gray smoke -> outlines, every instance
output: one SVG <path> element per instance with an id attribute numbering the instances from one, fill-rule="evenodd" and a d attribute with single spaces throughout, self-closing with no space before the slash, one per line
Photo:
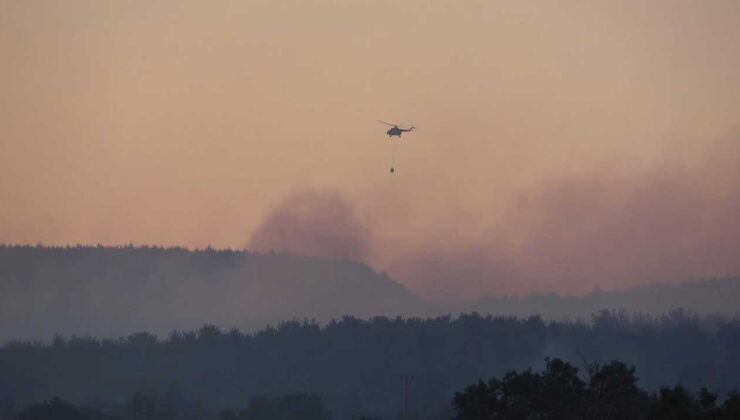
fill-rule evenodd
<path id="1" fill-rule="evenodd" d="M 259 251 L 281 251 L 294 254 L 337 259 L 364 260 L 371 248 L 370 229 L 360 222 L 351 205 L 336 191 L 327 190 L 323 191 L 308 190 L 294 193 L 282 201 L 268 216 L 252 237 L 248 244 L 248 249 Z"/>

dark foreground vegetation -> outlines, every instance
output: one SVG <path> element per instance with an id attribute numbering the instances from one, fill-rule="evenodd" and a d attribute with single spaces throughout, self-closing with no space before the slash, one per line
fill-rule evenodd
<path id="1" fill-rule="evenodd" d="M 4 405 L 18 408 L 55 398 L 124 418 L 134 396 L 170 402 L 182 413 L 204 413 L 196 418 L 212 418 L 227 408 L 236 416 L 260 395 L 272 401 L 294 394 L 310 393 L 321 400 L 337 419 L 365 416 L 396 418 L 402 409 L 404 389 L 400 376 L 408 374 L 408 419 L 452 418 L 454 414 L 451 402 L 455 393 L 481 378 L 500 377 L 513 370 L 553 368 L 542 362 L 548 355 L 584 369 L 584 360 L 622 360 L 628 366 L 636 366 L 639 376 L 634 385 L 651 392 L 659 392 L 661 386 L 679 384 L 693 394 L 704 387 L 723 397 L 740 386 L 740 322 L 717 317 L 700 318 L 680 311 L 662 317 L 652 318 L 609 312 L 598 313 L 590 322 L 546 322 L 536 316 L 525 319 L 484 316 L 476 314 L 425 319 L 377 318 L 366 320 L 349 317 L 320 326 L 310 321 L 288 322 L 247 335 L 236 330 L 223 331 L 211 325 L 189 332 L 173 332 L 163 340 L 144 332 L 115 340 L 74 337 L 54 339 L 51 343 L 13 342 L 0 348 L 0 398 Z M 168 404 L 149 405 L 162 408 Z M 580 377 L 589 384 L 588 376 Z"/>
<path id="2" fill-rule="evenodd" d="M 4 407 L 0 401 L 0 420 L 165 420 L 188 419 L 247 420 L 332 420 L 332 415 L 325 407 L 323 401 L 315 394 L 300 393 L 292 394 L 279 398 L 258 397 L 250 401 L 246 408 L 240 410 L 224 409 L 216 413 L 206 411 L 202 406 L 184 401 L 181 395 L 171 390 L 168 394 L 159 397 L 140 395 L 134 396 L 125 406 L 101 408 L 78 407 L 68 401 L 58 398 L 43 402 L 30 404 L 17 413 L 7 402 Z"/>
<path id="3" fill-rule="evenodd" d="M 661 387 L 658 392 L 648 392 L 638 386 L 634 368 L 617 361 L 602 365 L 596 362 L 586 362 L 587 377 L 584 381 L 578 374 L 578 368 L 559 359 L 546 359 L 545 368 L 540 374 L 529 369 L 520 372 L 510 371 L 500 379 L 494 377 L 487 382 L 480 380 L 454 396 L 455 420 L 481 420 L 494 419 L 527 420 L 531 419 L 566 420 L 592 419 L 605 420 L 628 420 L 632 419 L 669 420 L 740 419 L 740 396 L 736 390 L 730 392 L 719 405 L 719 394 L 703 387 L 694 395 L 683 386 Z"/>
<path id="4" fill-rule="evenodd" d="M 720 403 L 719 394 L 704 387 L 694 394 L 681 385 L 662 387 L 656 392 L 648 392 L 638 386 L 634 368 L 616 360 L 603 365 L 597 362 L 585 362 L 587 374 L 585 381 L 578 374 L 578 368 L 560 359 L 547 359 L 541 374 L 528 369 L 520 372 L 510 371 L 500 379 L 492 378 L 487 382 L 480 381 L 455 394 L 452 404 L 454 408 L 454 420 L 540 420 L 731 420 L 740 419 L 740 395 L 734 389 Z M 123 407 L 109 407 L 106 411 L 87 407 L 79 408 L 64 400 L 57 398 L 45 402 L 30 404 L 16 414 L 8 403 L 4 406 L 0 404 L 0 420 L 150 420 L 201 419 L 234 420 L 331 420 L 333 417 L 317 394 L 296 393 L 280 398 L 258 397 L 251 400 L 246 408 L 239 410 L 223 409 L 216 413 L 206 411 L 201 405 L 186 402 L 176 387 L 161 396 L 155 397 L 137 394 Z M 450 418 L 449 414 L 441 412 L 435 418 Z M 403 413 L 389 418 L 405 418 Z"/>

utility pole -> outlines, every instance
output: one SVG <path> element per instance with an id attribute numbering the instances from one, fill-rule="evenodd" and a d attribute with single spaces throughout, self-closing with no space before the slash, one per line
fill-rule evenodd
<path id="1" fill-rule="evenodd" d="M 403 384 L 404 401 L 403 416 L 403 420 L 408 420 L 408 388 L 413 378 L 406 374 L 401 375 L 401 380 Z"/>

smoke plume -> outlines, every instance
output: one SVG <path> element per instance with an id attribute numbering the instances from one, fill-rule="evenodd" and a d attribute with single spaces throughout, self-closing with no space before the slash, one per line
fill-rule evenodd
<path id="1" fill-rule="evenodd" d="M 740 273 L 740 145 L 734 138 L 715 143 L 703 152 L 684 156 L 668 154 L 638 169 L 614 163 L 595 165 L 589 170 L 552 176 L 522 191 L 501 218 L 448 218 L 461 226 L 436 225 L 425 235 L 410 239 L 405 228 L 382 234 L 384 220 L 378 217 L 371 223 L 364 223 L 354 209 L 363 210 L 361 202 L 350 204 L 350 199 L 336 191 L 304 191 L 291 195 L 277 206 L 253 235 L 248 248 L 261 251 L 274 250 L 311 256 L 362 260 L 382 270 L 426 299 L 450 301 L 472 299 L 488 295 L 525 295 L 533 292 L 578 295 L 588 293 L 597 287 L 603 290 L 617 290 L 658 282 L 679 282 L 693 279 L 735 275 Z M 398 211 L 412 218 L 414 211 Z M 407 201 L 406 208 L 414 209 L 413 201 Z M 404 206 L 396 200 L 394 206 Z"/>
<path id="2" fill-rule="evenodd" d="M 370 248 L 370 233 L 368 228 L 360 222 L 351 205 L 336 191 L 321 191 L 310 190 L 297 192 L 283 200 L 267 217 L 260 227 L 256 230 L 249 243 L 247 248 L 259 251 L 281 251 L 295 254 L 340 259 L 362 260 L 366 258 Z"/>
<path id="3" fill-rule="evenodd" d="M 620 171 L 618 165 L 606 165 L 574 175 L 556 177 L 524 192 L 501 223 L 484 229 L 480 236 L 448 239 L 443 247 L 428 241 L 415 251 L 399 257 L 387 270 L 426 298 L 445 300 L 509 294 L 518 295 L 534 292 L 570 294 L 584 294 L 596 287 L 609 290 L 628 288 L 654 282 L 675 282 L 719 276 L 736 275 L 740 272 L 740 145 L 733 139 L 716 143 L 702 158 L 665 157 L 639 171 Z"/>

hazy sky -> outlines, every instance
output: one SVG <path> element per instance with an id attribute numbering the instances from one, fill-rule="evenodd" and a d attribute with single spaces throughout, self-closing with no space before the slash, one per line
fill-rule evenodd
<path id="1" fill-rule="evenodd" d="M 0 242 L 137 244 L 269 248 L 363 259 L 430 298 L 451 299 L 535 290 L 582 294 L 597 284 L 607 289 L 655 281 L 740 273 L 740 53 L 740 4 L 737 0 L 571 1 L 243 1 L 196 1 L 0 0 Z M 397 150 L 396 174 L 389 174 L 392 146 L 377 119 L 416 125 L 419 130 L 404 136 Z"/>

